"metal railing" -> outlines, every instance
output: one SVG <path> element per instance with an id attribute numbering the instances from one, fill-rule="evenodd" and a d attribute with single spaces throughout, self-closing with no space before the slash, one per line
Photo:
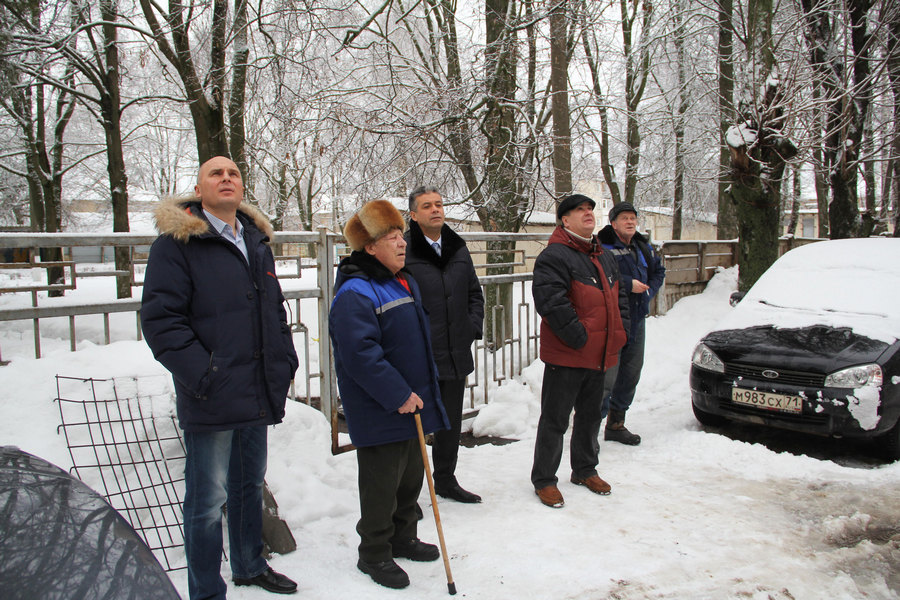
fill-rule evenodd
<path id="1" fill-rule="evenodd" d="M 301 365 L 291 391 L 292 397 L 320 409 L 332 424 L 333 451 L 338 452 L 347 447 L 339 441 L 338 397 L 328 327 L 328 313 L 333 295 L 335 268 L 341 255 L 346 253 L 342 237 L 322 229 L 317 232 L 276 232 L 272 246 L 281 250 L 276 257 L 292 330 L 300 339 L 296 343 Z M 538 355 L 537 316 L 530 302 L 528 266 L 546 242 L 549 234 L 461 233 L 473 252 L 484 294 L 493 286 L 513 286 L 513 317 L 508 319 L 503 306 L 486 307 L 493 313 L 491 343 L 480 341 L 474 344 L 476 371 L 469 376 L 466 415 L 471 417 L 488 399 L 489 389 L 512 379 Z M 81 271 L 73 260 L 64 260 L 66 280 L 53 286 L 31 280 L 20 286 L 2 286 L 1 294 L 29 294 L 31 306 L 0 309 L 0 322 L 31 321 L 35 358 L 41 358 L 41 323 L 56 319 L 67 319 L 69 349 L 74 352 L 84 340 L 105 344 L 113 342 L 114 332 L 109 321 L 113 315 L 133 313 L 134 320 L 134 340 L 142 339 L 140 327 L 140 299 L 132 298 L 75 304 L 44 297 L 44 292 L 77 289 L 79 278 L 109 276 L 111 297 L 115 294 L 114 276 L 122 274 L 113 270 Z M 127 247 L 131 249 L 132 267 L 129 273 L 133 290 L 139 290 L 146 259 L 134 249 L 149 247 L 157 236 L 116 233 L 102 235 L 13 233 L 0 235 L 0 250 L 23 249 L 27 251 L 28 263 L 0 263 L 1 270 L 44 269 L 52 265 L 38 260 L 41 248 L 62 248 L 64 257 L 72 256 L 74 247 Z M 495 242 L 515 242 L 514 259 L 500 264 L 490 263 L 487 245 Z M 102 334 L 91 336 L 76 327 L 76 320 L 102 317 Z M 315 271 L 315 286 L 297 290 L 291 281 L 301 277 L 304 271 Z M 518 272 L 500 275 L 484 275 L 488 267 Z M 315 257 L 304 256 L 304 249 L 315 247 Z M 294 268 L 285 269 L 285 262 L 294 262 Z"/>
<path id="2" fill-rule="evenodd" d="M 489 233 L 461 232 L 475 260 L 485 297 L 498 297 L 488 292 L 497 285 L 511 288 L 511 304 L 486 307 L 488 331 L 485 340 L 474 343 L 476 371 L 469 376 L 466 415 L 470 416 L 488 401 L 489 390 L 515 377 L 538 356 L 538 317 L 530 300 L 531 265 L 549 237 L 549 233 Z M 302 340 L 296 344 L 301 365 L 291 391 L 293 398 L 318 407 L 333 424 L 333 451 L 340 451 L 337 390 L 333 372 L 333 358 L 328 333 L 328 313 L 333 295 L 335 270 L 339 257 L 347 252 L 341 236 L 321 228 L 316 232 L 276 232 L 272 246 L 281 250 L 276 257 L 292 329 Z M 22 286 L 0 286 L 0 294 L 30 294 L 31 306 L 0 309 L 0 322 L 31 321 L 35 357 L 41 357 L 41 321 L 63 318 L 68 320 L 69 350 L 76 351 L 79 341 L 90 338 L 76 330 L 76 318 L 102 317 L 102 333 L 91 341 L 104 344 L 112 343 L 111 315 L 134 313 L 135 340 L 140 340 L 140 299 L 132 298 L 76 304 L 40 300 L 42 291 L 77 289 L 79 277 L 110 277 L 110 297 L 115 291 L 114 277 L 123 274 L 113 270 L 87 271 L 71 260 L 44 264 L 38 259 L 41 248 L 63 248 L 63 256 L 72 256 L 74 247 L 129 247 L 133 263 L 129 273 L 134 290 L 140 286 L 146 250 L 157 236 L 125 233 L 79 234 L 0 233 L 0 250 L 25 249 L 28 263 L 0 263 L 0 271 L 14 269 L 42 269 L 63 264 L 68 279 L 54 287 L 33 280 Z M 735 265 L 737 241 L 667 241 L 657 245 L 667 267 L 666 284 L 654 302 L 653 314 L 661 314 L 680 297 L 700 292 L 718 268 Z M 491 248 L 507 241 L 509 260 L 491 263 Z M 301 277 L 304 271 L 315 271 L 315 286 L 299 289 L 291 282 Z M 816 240 L 784 239 L 782 249 Z M 488 269 L 512 271 L 505 274 L 487 275 Z M 312 258 L 303 252 L 310 247 L 316 249 Z M 288 273 L 287 262 L 295 263 Z"/>

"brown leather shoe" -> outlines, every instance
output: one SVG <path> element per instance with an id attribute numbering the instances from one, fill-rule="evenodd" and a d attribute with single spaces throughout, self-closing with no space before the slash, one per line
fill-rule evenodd
<path id="1" fill-rule="evenodd" d="M 564 500 L 562 495 L 556 485 L 549 485 L 534 491 L 544 505 L 554 508 L 560 508 L 564 506 Z"/>
<path id="2" fill-rule="evenodd" d="M 611 486 L 597 475 L 592 475 L 587 478 L 578 478 L 573 475 L 570 480 L 573 484 L 585 486 L 592 492 L 601 495 L 609 495 L 611 491 Z"/>

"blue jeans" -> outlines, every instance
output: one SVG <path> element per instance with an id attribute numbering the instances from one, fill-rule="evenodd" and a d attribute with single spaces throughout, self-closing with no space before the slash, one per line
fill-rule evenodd
<path id="1" fill-rule="evenodd" d="M 598 435 L 602 418 L 600 414 L 604 375 L 602 371 L 590 369 L 565 367 L 545 364 L 541 396 L 541 411 L 535 443 L 534 458 L 531 479 L 535 490 L 558 483 L 556 473 L 560 464 L 563 451 L 564 435 L 568 428 L 570 416 L 574 408 L 573 428 L 570 442 L 570 461 L 573 476 L 584 479 L 596 474 L 599 448 Z"/>
<path id="2" fill-rule="evenodd" d="M 233 578 L 252 578 L 267 570 L 267 562 L 262 556 L 262 497 L 267 458 L 267 426 L 260 425 L 234 430 L 206 432 L 184 432 L 186 458 L 185 465 L 184 532 L 190 599 L 195 600 L 212 598 L 225 599 L 227 587 L 220 574 L 223 550 L 222 505 L 227 504 L 230 561 Z"/>
<path id="3" fill-rule="evenodd" d="M 642 318 L 633 325 L 630 339 L 620 352 L 618 365 L 608 370 L 603 392 L 604 396 L 603 400 L 602 417 L 606 416 L 610 408 L 624 413 L 628 410 L 634 399 L 636 387 L 640 379 L 644 360 L 646 318 Z"/>

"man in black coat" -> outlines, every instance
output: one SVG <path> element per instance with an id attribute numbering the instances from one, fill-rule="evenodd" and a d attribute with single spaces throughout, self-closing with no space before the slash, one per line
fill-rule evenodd
<path id="1" fill-rule="evenodd" d="M 263 555 L 262 529 L 264 476 L 267 464 L 267 427 L 283 420 L 288 390 L 298 362 L 269 243 L 273 230 L 261 211 L 243 202 L 243 187 L 240 171 L 232 160 L 218 155 L 201 165 L 194 196 L 162 202 L 155 214 L 160 236 L 151 247 L 144 281 L 141 315 L 142 332 L 156 359 L 173 374 L 179 423 L 184 432 L 185 457 L 184 534 L 190 599 L 225 599 L 227 587 L 220 574 L 223 550 L 222 507 L 226 503 L 232 577 L 235 585 L 259 586 L 273 593 L 296 593 L 296 583 L 271 569 Z"/>
<path id="2" fill-rule="evenodd" d="M 438 368 L 440 392 L 451 425 L 450 429 L 435 432 L 432 448 L 435 492 L 443 497 L 466 503 L 481 503 L 480 496 L 463 489 L 455 477 L 467 375 L 475 369 L 471 349 L 473 341 L 482 337 L 484 299 L 471 257 L 464 241 L 446 225 L 442 199 L 436 188 L 418 187 L 409 194 L 410 227 L 406 235 L 407 242 L 406 269 L 413 275 L 421 290 L 425 309 L 429 317 L 434 358 Z"/>

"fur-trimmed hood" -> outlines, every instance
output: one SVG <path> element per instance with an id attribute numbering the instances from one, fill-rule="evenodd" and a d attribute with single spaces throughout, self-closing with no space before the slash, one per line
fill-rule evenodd
<path id="1" fill-rule="evenodd" d="M 158 232 L 162 235 L 169 235 L 181 242 L 187 242 L 191 236 L 200 236 L 211 232 L 208 221 L 202 216 L 202 208 L 200 200 L 194 196 L 181 196 L 164 199 L 157 208 L 154 214 L 155 221 Z M 274 230 L 267 218 L 258 208 L 243 201 L 238 208 L 238 215 L 243 216 L 266 236 L 270 239 L 274 236 Z"/>

